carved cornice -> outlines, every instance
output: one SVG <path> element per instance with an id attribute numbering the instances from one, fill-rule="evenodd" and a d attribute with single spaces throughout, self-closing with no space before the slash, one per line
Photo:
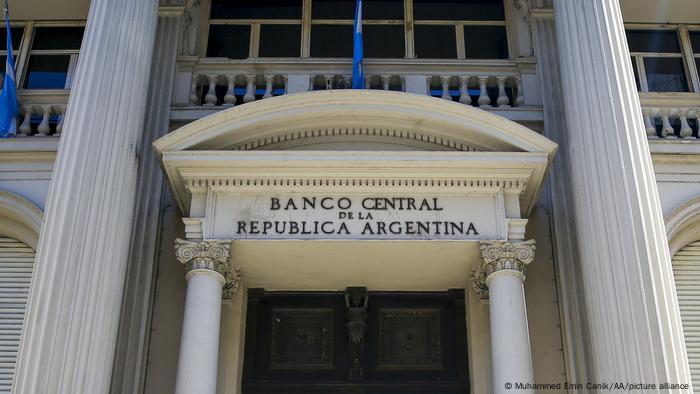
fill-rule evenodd
<path id="1" fill-rule="evenodd" d="M 524 275 L 525 267 L 533 261 L 535 249 L 535 240 L 513 243 L 506 241 L 481 241 L 481 251 L 482 261 L 473 273 L 473 285 L 475 290 L 485 296 L 487 296 L 488 292 L 487 278 L 493 273 L 504 270 L 512 270 L 520 272 Z"/>
<path id="2" fill-rule="evenodd" d="M 179 239 L 175 239 L 175 251 L 177 259 L 186 266 L 186 279 L 197 273 L 206 272 L 214 273 L 220 276 L 223 283 L 223 298 L 227 299 L 236 292 L 239 286 L 241 277 L 240 269 L 236 268 L 232 269 L 229 262 L 230 252 L 230 241 L 202 241 L 196 242 Z"/>

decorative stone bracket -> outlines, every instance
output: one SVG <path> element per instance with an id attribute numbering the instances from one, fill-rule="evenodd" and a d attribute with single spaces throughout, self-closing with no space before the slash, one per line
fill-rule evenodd
<path id="1" fill-rule="evenodd" d="M 240 268 L 232 268 L 229 261 L 230 257 L 230 241 L 200 241 L 196 242 L 179 239 L 175 239 L 175 251 L 177 259 L 186 266 L 186 278 L 188 279 L 197 273 L 212 273 L 220 276 L 223 287 L 222 299 L 229 299 L 235 294 L 239 287 L 241 278 Z"/>
<path id="2" fill-rule="evenodd" d="M 524 278 L 525 267 L 533 261 L 535 249 L 535 240 L 530 240 L 521 242 L 513 243 L 506 241 L 481 241 L 481 249 L 482 261 L 474 271 L 473 276 L 473 286 L 475 290 L 482 295 L 482 299 L 488 299 L 488 291 L 487 278 L 492 274 L 498 271 L 505 270 L 514 270 L 520 272 Z"/>

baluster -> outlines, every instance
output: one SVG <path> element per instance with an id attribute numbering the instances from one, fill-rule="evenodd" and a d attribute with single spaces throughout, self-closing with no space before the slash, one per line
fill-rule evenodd
<path id="1" fill-rule="evenodd" d="M 235 106 L 236 103 L 235 90 L 236 75 L 226 75 L 225 77 L 227 81 L 227 91 L 224 97 L 224 105 L 231 106 Z"/>
<path id="2" fill-rule="evenodd" d="M 426 88 L 427 92 L 426 92 L 428 96 L 432 96 L 431 86 L 433 77 L 431 76 L 427 76 L 426 79 Z"/>
<path id="3" fill-rule="evenodd" d="M 464 76 L 459 78 L 460 84 L 460 93 L 459 102 L 466 105 L 471 105 L 472 101 L 468 91 L 468 85 L 470 77 L 468 76 Z"/>
<path id="4" fill-rule="evenodd" d="M 37 129 L 38 133 L 43 136 L 48 136 L 50 132 L 50 118 L 52 111 L 52 105 L 41 105 L 42 113 L 42 119 Z"/>
<path id="5" fill-rule="evenodd" d="M 669 118 L 670 113 L 668 109 L 664 109 L 660 111 L 660 112 L 662 119 L 662 131 L 661 136 L 664 138 L 675 138 L 674 132 L 673 128 L 670 123 Z"/>
<path id="6" fill-rule="evenodd" d="M 522 78 L 520 76 L 516 76 L 515 79 L 517 94 L 515 102 L 515 106 L 521 107 L 520 106 L 524 105 L 524 101 L 523 88 Z"/>
<path id="7" fill-rule="evenodd" d="M 25 105 L 24 108 L 24 118 L 19 128 L 20 135 L 25 136 L 31 136 L 31 118 L 33 111 L 33 107 L 30 105 Z"/>
<path id="8" fill-rule="evenodd" d="M 247 82 L 246 87 L 246 92 L 243 98 L 243 103 L 248 103 L 256 100 L 255 94 L 256 84 L 256 75 L 246 75 L 245 77 Z"/>
<path id="9" fill-rule="evenodd" d="M 345 75 L 343 78 L 344 88 L 347 89 L 351 89 L 352 87 L 352 76 L 348 75 Z"/>
<path id="10" fill-rule="evenodd" d="M 449 91 L 449 85 L 451 77 L 449 76 L 440 76 L 442 92 L 441 97 L 443 99 L 450 100 L 451 102 L 452 98 Z"/>
<path id="11" fill-rule="evenodd" d="M 405 76 L 399 76 L 401 87 L 401 91 L 404 92 L 406 91 L 406 80 Z"/>
<path id="12" fill-rule="evenodd" d="M 309 87 L 308 91 L 314 91 L 315 89 L 315 84 L 317 77 L 316 75 L 311 75 L 309 78 Z"/>
<path id="13" fill-rule="evenodd" d="M 66 111 L 67 107 L 65 106 L 56 106 L 55 109 L 58 115 L 59 115 L 58 122 L 56 128 L 56 132 L 54 135 L 58 137 L 59 136 L 61 135 L 63 127 Z"/>
<path id="14" fill-rule="evenodd" d="M 489 77 L 485 76 L 479 76 L 478 78 L 480 90 L 480 95 L 478 99 L 478 105 L 482 108 L 490 107 L 491 100 L 487 93 L 487 89 L 486 85 Z"/>
<path id="15" fill-rule="evenodd" d="M 499 93 L 497 100 L 497 106 L 507 108 L 511 107 L 510 104 L 510 100 L 506 93 L 505 88 L 506 77 L 497 77 L 497 82 Z"/>
<path id="16" fill-rule="evenodd" d="M 687 138 L 692 136 L 693 131 L 688 122 L 687 118 L 688 114 L 688 109 L 684 109 L 679 111 L 679 114 L 681 123 L 681 127 L 680 132 L 679 134 L 680 138 Z"/>
<path id="17" fill-rule="evenodd" d="M 208 91 L 205 97 L 205 106 L 213 106 L 217 104 L 216 89 L 217 75 L 207 75 L 208 83 Z"/>
<path id="18" fill-rule="evenodd" d="M 263 98 L 269 98 L 273 96 L 272 92 L 275 75 L 264 75 L 266 86 Z"/>
<path id="19" fill-rule="evenodd" d="M 326 90 L 332 90 L 333 88 L 334 75 L 324 75 L 325 87 Z"/>
<path id="20" fill-rule="evenodd" d="M 644 121 L 647 137 L 652 138 L 657 138 L 657 135 L 655 126 L 653 122 L 652 115 L 652 110 L 648 108 L 643 108 L 642 110 Z"/>
<path id="21" fill-rule="evenodd" d="M 381 75 L 382 87 L 383 90 L 386 91 L 390 90 L 390 87 L 391 75 Z"/>
<path id="22" fill-rule="evenodd" d="M 288 91 L 288 75 L 284 75 L 282 76 L 284 87 L 284 89 L 283 94 L 286 95 Z"/>
<path id="23" fill-rule="evenodd" d="M 371 87 L 372 76 L 365 76 L 365 89 L 369 90 Z"/>
<path id="24" fill-rule="evenodd" d="M 197 93 L 198 87 L 198 82 L 199 76 L 193 73 L 191 81 L 191 85 L 189 97 L 189 101 L 190 105 L 198 105 L 200 104 L 199 97 Z"/>

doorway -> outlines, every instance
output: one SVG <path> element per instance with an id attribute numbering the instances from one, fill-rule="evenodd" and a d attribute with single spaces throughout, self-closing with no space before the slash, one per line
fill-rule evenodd
<path id="1" fill-rule="evenodd" d="M 469 382 L 467 368 L 467 345 L 464 289 L 456 289 L 440 292 L 391 292 L 367 291 L 361 287 L 349 287 L 343 292 L 269 292 L 262 289 L 249 289 L 248 297 L 245 353 L 242 392 L 247 394 L 270 393 L 360 393 L 364 394 L 413 393 L 469 393 Z"/>

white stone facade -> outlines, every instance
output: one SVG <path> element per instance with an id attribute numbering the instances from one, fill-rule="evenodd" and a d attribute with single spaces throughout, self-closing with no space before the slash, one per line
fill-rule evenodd
<path id="1" fill-rule="evenodd" d="M 4 350 L 15 366 L 11 393 L 241 393 L 246 352 L 248 289 L 306 292 L 343 291 L 350 286 L 363 286 L 369 291 L 465 291 L 468 386 L 472 393 L 535 392 L 550 383 L 554 392 L 588 392 L 593 385 L 613 382 L 632 383 L 642 392 L 692 392 L 692 380 L 700 381 L 692 313 L 700 289 L 688 284 L 700 222 L 700 5 L 684 0 L 661 5 L 649 0 L 503 0 L 503 21 L 476 23 L 504 27 L 508 55 L 501 59 L 468 59 L 463 20 L 457 27 L 457 59 L 421 59 L 412 27 L 406 27 L 405 59 L 366 59 L 367 90 L 346 89 L 352 70 L 348 58 L 313 58 L 311 0 L 305 0 L 300 25 L 300 58 L 259 58 L 263 20 L 225 22 L 210 16 L 211 0 L 59 0 L 9 1 L 13 24 L 22 28 L 17 55 L 22 126 L 18 137 L 0 140 L 0 237 L 36 250 L 30 287 L 15 285 L 27 301 L 0 300 L 26 311 L 16 349 Z M 250 58 L 238 60 L 206 55 L 209 25 L 250 24 Z M 30 89 L 31 59 L 49 55 L 71 57 L 65 89 Z M 650 57 L 683 61 L 687 92 L 653 92 Z M 631 50 L 624 30 L 675 31 L 681 49 L 662 54 Z M 33 47 L 41 27 L 85 27 L 80 50 L 44 51 Z M 12 283 L 12 270 L 2 264 L 20 255 L 0 251 L 0 280 Z M 413 22 L 413 0 L 403 0 L 403 13 Z M 0 325 L 17 323 L 0 312 Z M 661 383 L 686 384 L 689 388 L 661 387 Z M 10 392 L 10 384 L 0 382 L 0 392 Z"/>

